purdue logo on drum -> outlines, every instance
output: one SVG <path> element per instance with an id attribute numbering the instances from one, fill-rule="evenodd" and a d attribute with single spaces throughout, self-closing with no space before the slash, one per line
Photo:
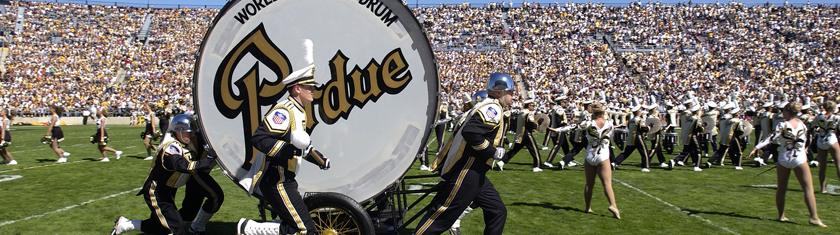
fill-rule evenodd
<path id="1" fill-rule="evenodd" d="M 397 1 L 379 3 L 372 12 L 369 5 L 353 1 L 323 0 L 300 1 L 278 0 L 249 13 L 246 21 L 239 14 L 253 1 L 231 1 L 219 13 L 204 38 L 196 67 L 194 94 L 202 132 L 220 155 L 220 165 L 228 176 L 236 182 L 250 169 L 252 159 L 260 154 L 250 143 L 251 135 L 265 116 L 268 125 L 287 125 L 292 122 L 291 117 L 284 113 L 265 114 L 270 108 L 289 94 L 281 80 L 304 65 L 302 40 L 308 38 L 314 42 L 315 80 L 322 85 L 313 95 L 314 101 L 305 107 L 307 130 L 311 134 L 314 147 L 330 158 L 333 166 L 327 175 L 305 170 L 311 166 L 304 164 L 297 178 L 302 192 L 341 192 L 359 201 L 366 200 L 392 183 L 405 172 L 429 131 L 427 127 L 435 118 L 438 88 L 437 73 L 431 48 L 419 24 L 407 8 Z M 393 14 L 389 21 L 383 21 L 380 12 Z"/>

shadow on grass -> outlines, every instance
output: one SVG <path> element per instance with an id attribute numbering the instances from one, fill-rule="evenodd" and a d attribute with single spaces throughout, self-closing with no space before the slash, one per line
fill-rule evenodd
<path id="1" fill-rule="evenodd" d="M 733 212 L 720 212 L 706 211 L 683 208 L 683 210 L 687 211 L 689 215 L 698 214 L 720 215 L 723 216 L 735 217 L 748 219 L 763 220 L 774 220 L 772 219 L 764 219 L 759 217 L 749 216 L 744 215 Z"/>
<path id="2" fill-rule="evenodd" d="M 205 227 L 208 232 L 208 234 L 237 234 L 237 225 L 238 221 L 236 222 L 216 222 L 212 221 L 207 223 Z M 188 233 L 186 234 L 190 234 L 192 233 Z"/>
<path id="3" fill-rule="evenodd" d="M 56 159 L 36 159 L 36 162 L 40 163 L 47 162 L 55 162 L 58 160 Z"/>
<path id="4" fill-rule="evenodd" d="M 556 206 L 554 204 L 545 202 L 543 203 L 528 203 L 519 202 L 515 203 L 512 203 L 511 206 L 527 206 L 545 208 L 553 210 L 560 210 L 575 211 L 583 213 L 585 212 L 582 209 L 578 208 L 574 208 L 566 206 L 562 207 Z"/>

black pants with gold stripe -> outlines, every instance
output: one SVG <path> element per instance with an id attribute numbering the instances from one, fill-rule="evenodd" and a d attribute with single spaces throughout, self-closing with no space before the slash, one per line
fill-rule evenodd
<path id="1" fill-rule="evenodd" d="M 154 181 L 149 190 L 143 193 L 144 198 L 151 211 L 150 218 L 141 222 L 141 228 L 142 232 L 152 234 L 173 234 L 177 235 L 184 234 L 183 221 L 177 208 L 174 203 L 174 197 L 178 189 L 164 186 L 158 186 Z"/>
<path id="2" fill-rule="evenodd" d="M 554 141 L 554 146 L 549 153 L 548 157 L 546 161 L 547 162 L 553 162 L 554 159 L 560 150 L 562 149 L 564 155 L 570 151 L 568 141 L 565 133 L 560 133 L 556 135 L 557 137 L 555 143 Z"/>
<path id="3" fill-rule="evenodd" d="M 533 167 L 539 167 L 541 159 L 535 142 L 532 134 L 526 131 L 523 135 L 520 143 L 515 143 L 511 149 L 506 153 L 502 161 L 506 163 L 510 161 L 510 159 L 524 147 L 528 150 L 531 155 L 533 159 Z"/>
<path id="4" fill-rule="evenodd" d="M 220 186 L 208 173 L 202 171 L 196 173 L 189 179 L 185 185 L 185 191 L 181 209 L 179 211 L 184 221 L 193 221 L 199 211 L 199 207 L 208 213 L 215 213 L 218 211 L 224 200 L 224 194 Z"/>
<path id="5" fill-rule="evenodd" d="M 586 148 L 589 143 L 587 138 L 582 138 L 582 142 L 572 142 L 572 146 L 573 148 L 564 154 L 564 156 L 562 160 L 566 163 L 573 161 L 575 156 Z"/>
<path id="6" fill-rule="evenodd" d="M 655 136 L 654 137 L 651 141 L 651 147 L 648 154 L 651 160 L 655 155 L 660 164 L 665 162 L 667 161 L 664 156 L 661 143 L 662 139 L 660 134 L 658 133 L 653 135 Z"/>
<path id="7" fill-rule="evenodd" d="M 650 168 L 649 161 L 650 159 L 648 155 L 648 151 L 643 139 L 643 135 L 635 135 L 634 145 L 629 145 L 624 148 L 624 152 L 620 154 L 616 157 L 616 165 L 620 165 L 632 152 L 638 149 L 639 153 L 641 157 L 642 168 Z"/>
<path id="8" fill-rule="evenodd" d="M 280 226 L 280 234 L 295 234 L 299 232 L 309 235 L 313 234 L 317 234 L 314 223 L 308 210 L 298 190 L 298 183 L 293 179 L 281 181 L 283 173 L 278 170 L 279 166 L 271 166 L 266 172 L 266 176 L 260 183 L 260 189 L 264 196 L 273 210 L 283 222 Z"/>
<path id="9" fill-rule="evenodd" d="M 683 153 L 678 154 L 674 159 L 674 161 L 683 162 L 686 158 L 690 157 L 692 160 L 695 167 L 700 167 L 701 165 L 702 158 L 698 151 L 698 138 L 693 135 L 688 138 L 690 138 L 689 143 L 684 148 Z"/>
<path id="10" fill-rule="evenodd" d="M 485 226 L 484 235 L 498 235 L 502 234 L 505 224 L 507 213 L 505 206 L 498 192 L 489 179 L 482 174 L 470 169 L 464 169 L 455 177 L 449 177 L 444 183 L 443 189 L 437 193 L 432 201 L 432 206 L 427 209 L 425 214 L 416 227 L 414 233 L 416 235 L 431 234 L 438 235 L 448 230 L 466 208 L 472 203 L 476 206 L 481 207 L 483 212 Z M 475 164 L 484 164 L 482 163 L 472 163 Z"/>

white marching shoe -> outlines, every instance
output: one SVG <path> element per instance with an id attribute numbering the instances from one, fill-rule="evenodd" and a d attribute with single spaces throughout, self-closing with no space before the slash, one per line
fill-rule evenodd
<path id="1" fill-rule="evenodd" d="M 147 156 L 147 157 L 142 160 L 153 160 L 153 156 Z"/>
<path id="2" fill-rule="evenodd" d="M 101 162 L 109 162 L 110 161 L 109 158 L 104 158 L 99 161 Z"/>
<path id="3" fill-rule="evenodd" d="M 698 172 L 703 170 L 699 167 L 694 167 L 694 171 Z"/>
<path id="4" fill-rule="evenodd" d="M 70 156 L 70 153 L 65 151 L 64 153 L 63 151 L 63 155 L 65 158 Z"/>
<path id="5" fill-rule="evenodd" d="M 647 168 L 643 168 L 642 167 L 641 172 L 649 172 L 651 171 Z"/>
<path id="6" fill-rule="evenodd" d="M 503 171 L 503 166 L 506 164 L 502 161 L 498 161 L 497 160 L 496 165 L 499 167 L 500 171 Z"/>
<path id="7" fill-rule="evenodd" d="M 766 164 L 762 158 L 757 158 L 756 162 L 756 166 L 761 166 L 766 165 Z"/>
<path id="8" fill-rule="evenodd" d="M 542 169 L 538 167 L 534 167 L 533 170 L 533 172 L 542 172 L 543 170 Z"/>
<path id="9" fill-rule="evenodd" d="M 8 161 L 7 165 L 17 165 L 18 164 L 16 160 L 13 160 L 9 162 Z"/>
<path id="10" fill-rule="evenodd" d="M 280 233 L 279 224 L 272 222 L 259 223 L 255 221 L 241 218 L 237 225 L 237 235 L 275 235 Z"/>
<path id="11" fill-rule="evenodd" d="M 61 157 L 55 162 L 60 163 L 65 163 L 67 162 L 67 158 L 65 157 Z"/>
<path id="12" fill-rule="evenodd" d="M 665 162 L 664 162 L 660 164 L 660 167 L 663 168 L 668 168 L 669 166 L 669 164 Z"/>
<path id="13" fill-rule="evenodd" d="M 567 163 L 567 166 L 570 167 L 574 167 L 579 165 L 579 164 L 573 161 L 571 161 Z"/>
<path id="14" fill-rule="evenodd" d="M 543 165 L 547 167 L 552 168 L 554 167 L 551 163 L 547 162 L 544 162 Z"/>
<path id="15" fill-rule="evenodd" d="M 115 153 L 116 155 L 116 159 L 119 160 L 121 156 L 121 154 L 124 152 L 120 151 L 116 151 Z"/>
<path id="16" fill-rule="evenodd" d="M 737 166 L 736 165 L 735 170 L 743 170 L 743 168 L 739 166 Z"/>
<path id="17" fill-rule="evenodd" d="M 131 221 L 126 218 L 122 216 L 119 216 L 116 220 L 111 235 L 118 235 L 128 231 L 131 231 L 135 229 Z"/>
<path id="18" fill-rule="evenodd" d="M 544 146 L 540 149 L 544 151 L 549 150 L 549 148 L 545 146 Z"/>
<path id="19" fill-rule="evenodd" d="M 430 169 L 429 167 L 425 165 L 421 165 L 419 169 L 422 171 L 429 171 Z"/>
<path id="20" fill-rule="evenodd" d="M 566 164 L 565 162 L 561 160 L 561 161 L 558 162 L 558 168 L 562 170 L 563 169 L 565 169 Z"/>
<path id="21" fill-rule="evenodd" d="M 681 166 L 685 166 L 685 165 L 683 161 L 678 161 L 677 160 L 676 165 Z"/>
<path id="22" fill-rule="evenodd" d="M 817 167 L 819 166 L 819 162 L 816 160 L 812 160 L 810 163 L 810 165 L 815 166 L 813 167 Z"/>

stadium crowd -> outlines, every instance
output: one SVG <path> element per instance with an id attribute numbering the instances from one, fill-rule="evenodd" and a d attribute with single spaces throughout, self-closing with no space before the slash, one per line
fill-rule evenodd
<path id="1" fill-rule="evenodd" d="M 593 90 L 604 91 L 610 105 L 627 107 L 634 96 L 648 103 L 680 102 L 685 91 L 694 90 L 703 101 L 721 100 L 720 91 L 737 91 L 749 105 L 766 98 L 766 90 L 780 88 L 791 97 L 836 99 L 840 51 L 838 47 L 840 10 L 837 6 L 814 5 L 792 6 L 755 5 L 751 6 L 736 2 L 709 4 L 672 4 L 632 2 L 624 7 L 590 3 L 542 4 L 525 2 L 520 4 L 489 3 L 479 7 L 466 4 L 416 7 L 413 11 L 425 26 L 437 53 L 444 101 L 459 108 L 464 97 L 479 89 L 483 78 L 495 71 L 521 75 L 528 88 L 536 94 L 537 104 L 547 105 L 554 97 L 565 95 L 573 100 L 583 100 Z M 2 76 L 2 101 L 22 115 L 46 115 L 48 104 L 61 103 L 67 107 L 68 114 L 74 115 L 91 105 L 105 105 L 121 115 L 143 102 L 159 102 L 189 97 L 195 52 L 210 21 L 219 9 L 160 9 L 25 1 L 12 4 L 24 8 L 23 30 L 6 38 L 9 51 Z M 11 7 L 2 18 L 4 29 L 15 29 L 18 12 Z M 152 20 L 151 32 L 147 41 L 137 40 L 147 14 Z"/>

